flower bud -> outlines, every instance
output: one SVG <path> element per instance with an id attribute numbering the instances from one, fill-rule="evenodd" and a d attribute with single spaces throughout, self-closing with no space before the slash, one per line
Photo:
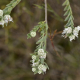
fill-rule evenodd
<path id="1" fill-rule="evenodd" d="M 37 36 L 36 35 L 36 32 L 33 32 L 33 31 L 29 34 L 33 37 Z"/>

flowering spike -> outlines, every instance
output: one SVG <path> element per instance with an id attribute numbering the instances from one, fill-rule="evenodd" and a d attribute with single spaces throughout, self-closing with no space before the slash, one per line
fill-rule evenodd
<path id="1" fill-rule="evenodd" d="M 80 26 L 74 28 L 74 21 L 73 23 L 74 18 L 72 14 L 72 10 L 70 6 L 69 0 L 66 0 L 63 4 L 63 6 L 67 6 L 64 8 L 64 11 L 66 11 L 64 15 L 64 16 L 68 16 L 65 18 L 65 22 L 66 20 L 67 22 L 65 26 L 65 28 L 62 33 L 62 36 L 66 38 L 69 37 L 70 41 L 75 40 L 75 37 L 78 37 L 79 29 L 80 31 Z"/>

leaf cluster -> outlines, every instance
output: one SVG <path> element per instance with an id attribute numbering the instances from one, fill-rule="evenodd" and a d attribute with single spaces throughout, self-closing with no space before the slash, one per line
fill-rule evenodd
<path id="1" fill-rule="evenodd" d="M 45 22 L 40 22 L 40 23 L 42 27 L 43 28 L 39 29 L 40 35 L 41 35 L 39 39 L 36 43 L 37 45 L 38 43 L 38 45 L 35 51 L 36 51 L 41 48 L 45 50 L 46 49 L 46 45 L 47 33 L 46 31 L 48 30 L 48 27 Z"/>
<path id="2" fill-rule="evenodd" d="M 40 32 L 40 36 L 38 41 L 35 43 L 39 45 L 37 46 L 35 52 L 39 51 L 37 50 L 41 48 L 45 50 L 46 44 L 45 46 L 46 42 L 45 44 L 47 36 L 47 32 L 46 32 L 48 29 L 48 25 L 46 28 L 46 24 L 45 21 L 40 21 L 42 22 L 39 22 L 37 26 L 33 26 L 35 27 L 30 31 L 31 32 L 27 34 L 27 39 L 31 38 L 31 35 L 30 34 L 32 31 L 37 32 L 37 31 Z"/>
<path id="3" fill-rule="evenodd" d="M 65 6 L 64 10 L 65 12 L 64 16 L 66 16 L 65 21 L 67 21 L 67 25 L 66 23 L 65 27 L 70 27 L 74 28 L 74 21 L 73 23 L 74 18 L 72 12 L 72 11 L 69 0 L 65 0 L 65 3 L 64 1 L 63 6 Z"/>
<path id="4" fill-rule="evenodd" d="M 3 9 L 4 15 L 6 14 L 10 14 L 12 10 L 21 0 L 13 0 L 7 5 L 6 6 L 4 10 Z"/>

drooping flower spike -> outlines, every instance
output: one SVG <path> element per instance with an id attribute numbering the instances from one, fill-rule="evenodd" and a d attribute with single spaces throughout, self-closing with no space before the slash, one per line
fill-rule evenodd
<path id="1" fill-rule="evenodd" d="M 32 62 L 32 70 L 34 72 L 34 74 L 37 74 L 38 73 L 38 74 L 42 74 L 42 73 L 44 74 L 46 72 L 47 69 L 49 69 L 45 61 L 46 58 L 47 51 L 46 51 L 46 43 L 45 43 L 47 38 L 47 32 L 45 31 L 48 30 L 48 26 L 46 27 L 46 24 L 45 21 L 43 21 L 38 23 L 39 24 L 32 29 L 30 32 L 30 33 L 27 34 L 27 37 L 28 39 L 32 37 L 35 37 L 36 36 L 36 33 L 37 31 L 40 32 L 41 37 L 39 38 L 39 40 L 35 43 L 39 45 L 36 47 L 36 50 L 34 51 L 34 54 L 31 55 L 32 56 L 32 59 L 31 62 Z M 46 28 L 47 28 L 47 29 Z M 46 30 L 45 29 L 46 29 Z"/>
<path id="2" fill-rule="evenodd" d="M 11 16 L 9 15 L 3 15 L 3 10 L 0 10 L 0 18 L 1 16 L 0 24 L 1 26 L 2 24 L 3 28 L 5 23 L 7 26 L 8 22 L 13 22 L 13 20 Z"/>
<path id="3" fill-rule="evenodd" d="M 72 11 L 69 0 L 65 0 L 65 3 L 64 1 L 63 6 L 67 6 L 64 8 L 64 11 L 66 11 L 64 15 L 64 16 L 68 16 L 65 18 L 65 22 L 66 20 L 67 22 L 65 26 L 65 29 L 63 30 L 62 35 L 64 38 L 68 38 L 67 37 L 71 40 L 69 41 L 75 40 L 76 36 L 78 39 L 78 34 L 80 30 L 80 26 L 74 27 L 74 23 L 73 20 L 74 20 L 73 16 Z"/>
<path id="4" fill-rule="evenodd" d="M 6 26 L 9 22 L 13 22 L 13 20 L 11 16 L 10 15 L 10 14 L 12 10 L 21 0 L 12 0 L 2 11 L 0 8 L 0 26 L 1 24 L 4 28 L 4 24 L 6 24 Z"/>

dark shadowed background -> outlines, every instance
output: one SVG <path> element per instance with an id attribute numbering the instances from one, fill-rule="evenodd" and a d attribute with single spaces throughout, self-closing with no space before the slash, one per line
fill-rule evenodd
<path id="1" fill-rule="evenodd" d="M 39 21 L 43 21 L 44 19 L 44 9 L 40 9 L 33 4 L 41 5 L 40 6 L 44 4 L 43 0 L 22 0 L 13 10 L 11 14 L 11 17 L 12 15 L 14 21 L 13 23 L 9 23 L 7 27 L 5 26 L 3 29 L 0 25 L 0 80 L 80 80 L 80 35 L 79 33 L 79 38 L 74 41 L 70 42 L 69 39 L 65 39 L 61 37 L 61 34 L 56 35 L 53 40 L 54 46 L 56 50 L 55 52 L 49 38 L 49 36 L 47 40 L 47 50 L 48 52 L 46 61 L 49 66 L 50 69 L 47 71 L 45 75 L 34 75 L 32 71 L 31 70 L 31 65 L 30 61 L 31 57 L 30 54 L 31 52 L 32 54 L 36 47 L 36 44 L 35 44 L 39 37 L 39 33 L 37 33 L 37 37 L 27 40 L 27 34 Z M 64 12 L 63 9 L 62 4 L 64 0 L 48 0 L 48 16 L 49 32 L 50 35 L 50 29 L 51 31 L 51 35 L 57 28 L 57 31 L 62 31 L 64 28 L 65 22 L 63 21 L 65 17 L 63 17 Z M 80 25 L 80 0 L 70 0 L 71 6 L 73 11 L 74 19 L 75 26 L 76 26 Z M 12 0 L 0 0 L 0 8 L 2 9 L 6 8 L 4 7 Z M 56 54 L 58 53 L 60 56 L 60 57 Z"/>

